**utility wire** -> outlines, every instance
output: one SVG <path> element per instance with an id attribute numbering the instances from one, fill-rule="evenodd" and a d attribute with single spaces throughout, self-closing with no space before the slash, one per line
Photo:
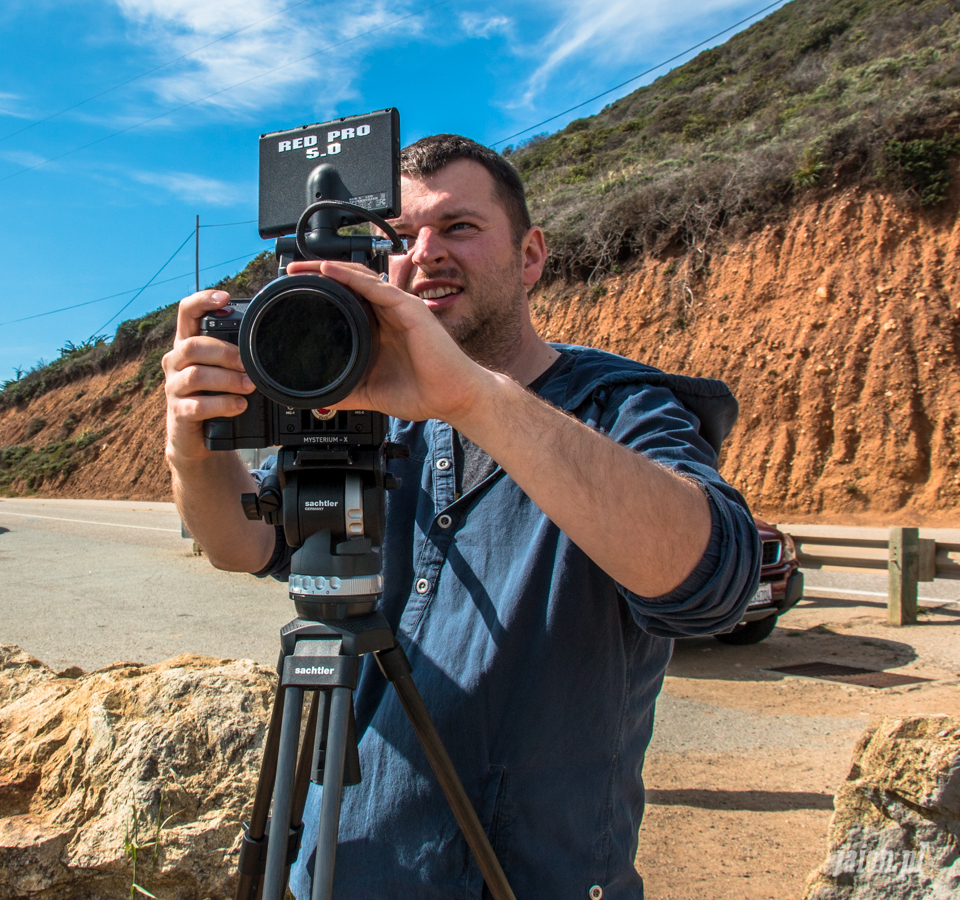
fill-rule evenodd
<path id="1" fill-rule="evenodd" d="M 241 222 L 222 223 L 208 224 L 202 224 L 198 227 L 202 228 L 225 227 L 250 224 L 255 224 L 259 220 L 248 220 Z"/>
<path id="2" fill-rule="evenodd" d="M 300 0 L 279 11 L 256 21 L 172 59 L 132 77 L 111 87 L 99 92 L 10 133 L 0 137 L 1 142 L 60 116 L 85 104 L 121 88 L 195 54 L 214 45 L 299 6 L 303 5 L 312 0 Z"/>
<path id="3" fill-rule="evenodd" d="M 756 17 L 761 15 L 777 6 L 784 5 L 788 0 L 775 0 L 775 2 L 718 32 L 710 37 L 641 73 L 595 96 L 538 123 L 497 141 L 489 146 L 494 147 L 548 123 L 599 99 L 675 61 Z"/>
<path id="4" fill-rule="evenodd" d="M 191 231 L 174 253 L 168 259 L 143 287 L 139 289 L 129 301 L 123 306 L 102 326 L 94 331 L 89 340 L 91 340 L 112 322 L 142 294 L 184 247 L 190 239 L 195 237 L 195 229 L 191 229 Z"/>
<path id="5" fill-rule="evenodd" d="M 5 322 L 0 322 L 0 327 L 6 326 L 79 308 L 127 295 L 135 288 L 66 307 L 60 308 Z M 213 264 L 200 269 L 201 272 L 217 268 L 224 265 L 256 256 L 265 251 L 261 249 L 250 253 Z M 167 284 L 194 275 L 194 269 L 169 278 L 151 282 L 148 287 L 155 287 Z"/>
<path id="6" fill-rule="evenodd" d="M 97 139 L 30 166 L 25 167 L 0 179 L 2 182 L 110 139 L 198 104 L 256 80 L 340 47 L 441 6 L 446 5 L 453 0 L 441 0 L 431 5 L 392 20 L 348 38 L 320 49 L 297 59 L 256 75 L 212 93 L 168 110 Z"/>

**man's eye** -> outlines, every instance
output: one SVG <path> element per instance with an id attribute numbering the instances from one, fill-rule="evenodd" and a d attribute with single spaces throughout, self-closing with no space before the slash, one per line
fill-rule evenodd
<path id="1" fill-rule="evenodd" d="M 449 231 L 461 231 L 471 229 L 474 227 L 471 223 L 463 222 L 458 222 L 450 226 Z"/>

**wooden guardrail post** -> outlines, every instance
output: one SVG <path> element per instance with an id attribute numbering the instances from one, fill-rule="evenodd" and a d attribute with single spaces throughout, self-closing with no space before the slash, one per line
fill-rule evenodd
<path id="1" fill-rule="evenodd" d="M 888 575 L 888 623 L 897 626 L 917 623 L 918 585 L 920 562 L 920 541 L 918 528 L 894 527 L 890 529 Z"/>

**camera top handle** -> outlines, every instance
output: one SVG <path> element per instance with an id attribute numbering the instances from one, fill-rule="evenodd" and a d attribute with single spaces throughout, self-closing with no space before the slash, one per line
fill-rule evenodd
<path id="1" fill-rule="evenodd" d="M 340 226 L 336 221 L 336 217 L 316 216 L 320 221 L 309 235 L 307 231 L 311 218 L 318 213 L 328 210 L 333 211 L 337 210 L 351 213 L 362 220 L 366 220 L 377 226 L 388 235 L 389 240 L 364 235 L 350 236 L 360 239 L 358 249 L 368 250 L 373 253 L 406 253 L 406 245 L 392 226 L 380 216 L 352 203 L 334 200 L 320 200 L 306 207 L 298 221 L 295 236 L 295 245 L 298 252 L 304 259 L 327 259 L 332 258 L 325 252 L 331 242 L 341 246 L 343 240 L 352 240 L 337 233 Z"/>

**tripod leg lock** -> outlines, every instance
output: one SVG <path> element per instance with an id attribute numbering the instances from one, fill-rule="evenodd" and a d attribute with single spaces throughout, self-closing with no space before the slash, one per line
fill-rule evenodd
<path id="1" fill-rule="evenodd" d="M 256 879 L 264 874 L 266 866 L 270 818 L 268 818 L 264 835 L 258 840 L 250 837 L 248 824 L 244 823 L 244 829 L 237 867 L 239 874 Z M 295 828 L 291 828 L 288 838 L 287 854 L 285 862 L 286 866 L 292 866 L 296 860 L 300 849 L 304 826 L 302 822 Z"/>
<path id="2" fill-rule="evenodd" d="M 412 674 L 412 668 L 401 645 L 397 643 L 392 648 L 375 652 L 375 657 L 385 677 L 392 682 L 408 677 Z"/>

